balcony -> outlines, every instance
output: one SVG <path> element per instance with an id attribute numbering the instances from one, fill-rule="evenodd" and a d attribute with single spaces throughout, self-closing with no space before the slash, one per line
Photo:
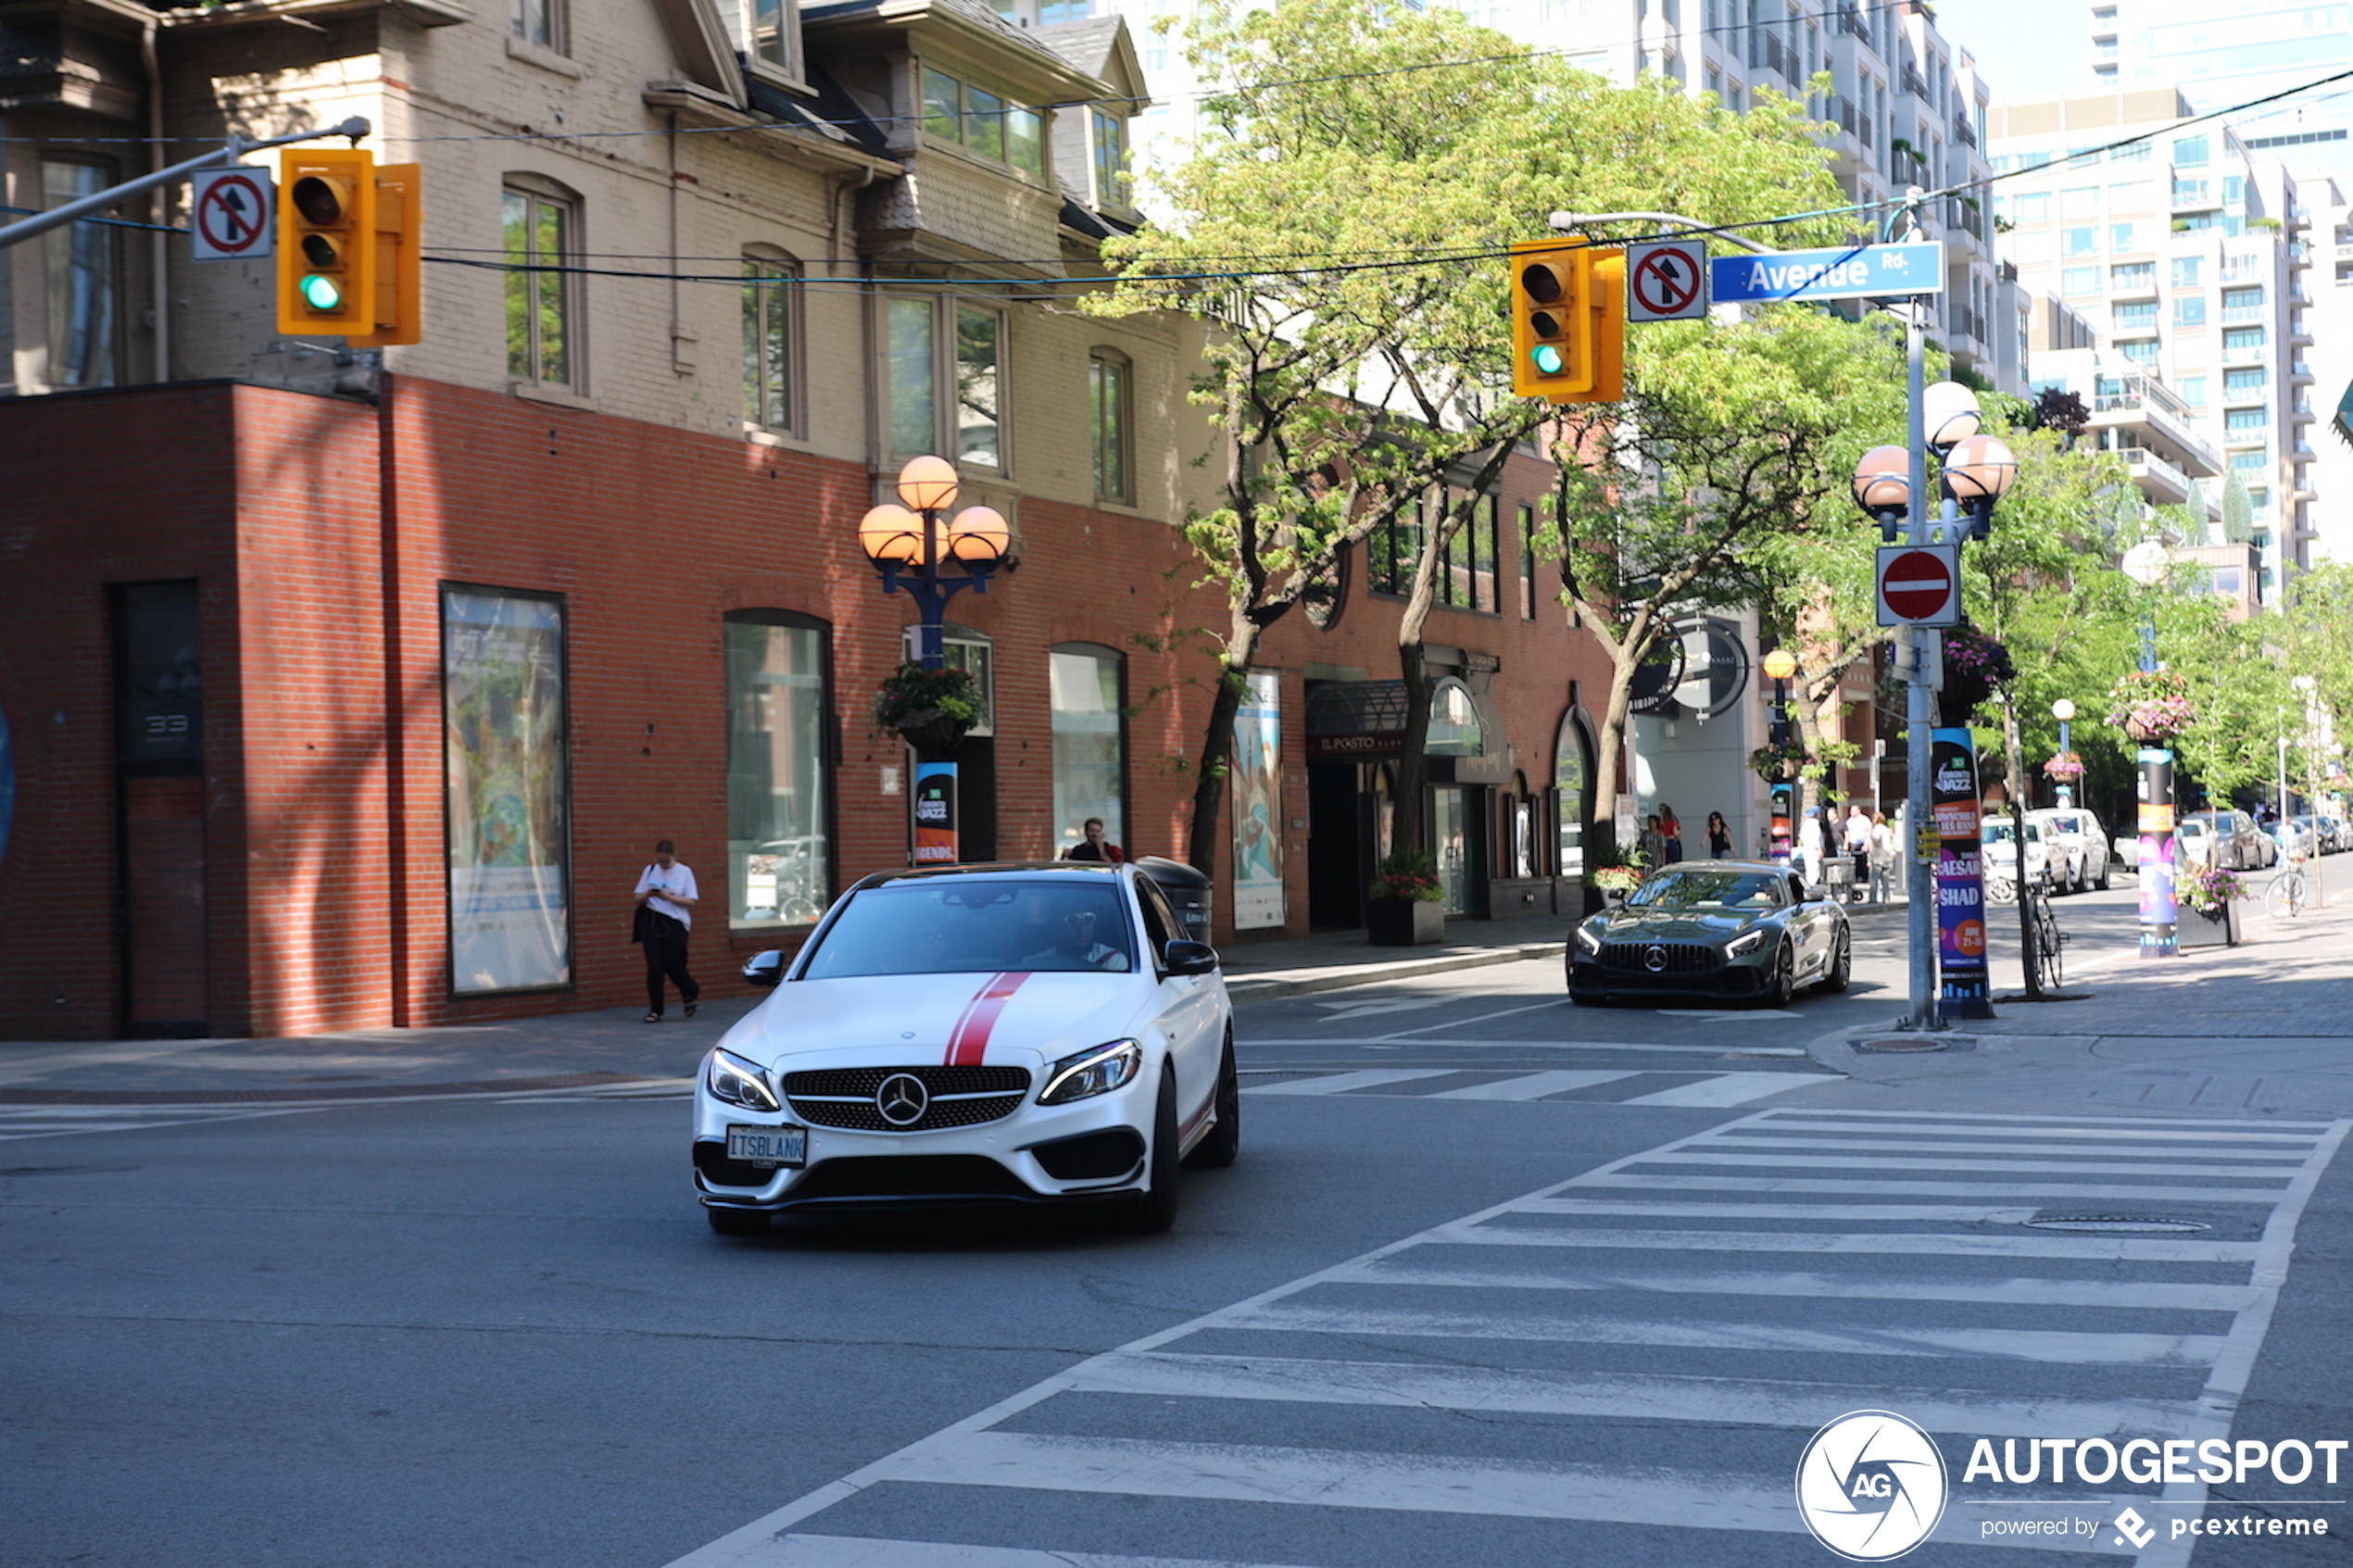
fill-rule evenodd
<path id="1" fill-rule="evenodd" d="M 2133 480 L 2147 500 L 2156 504 L 2181 504 L 2187 500 L 2192 481 L 2181 469 L 2144 446 L 2127 446 L 2114 449 L 2126 462 Z"/>
<path id="2" fill-rule="evenodd" d="M 1925 101 L 1931 96 L 1928 83 L 1917 69 L 1907 61 L 1903 65 L 1901 72 L 1901 86 L 1904 94 Z"/>
<path id="3" fill-rule="evenodd" d="M 1956 143 L 1973 148 L 1979 146 L 1979 139 L 1973 127 L 1965 117 L 1956 117 L 1952 123 L 1952 138 Z"/>
<path id="4" fill-rule="evenodd" d="M 1851 4 L 1842 4 L 1839 8 L 1836 23 L 1838 30 L 1868 44 L 1870 41 L 1870 32 L 1859 7 Z"/>

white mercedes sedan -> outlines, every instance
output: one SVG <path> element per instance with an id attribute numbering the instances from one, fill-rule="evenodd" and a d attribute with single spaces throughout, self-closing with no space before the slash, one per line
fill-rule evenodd
<path id="1" fill-rule="evenodd" d="M 698 1074 L 692 1152 L 696 1186 L 712 1229 L 728 1236 L 758 1235 L 785 1210 L 988 1202 L 1108 1202 L 1130 1229 L 1164 1231 L 1176 1215 L 1178 1164 L 1229 1165 L 1239 1150 L 1239 1100 L 1230 1005 L 1214 948 L 1189 939 L 1160 886 L 1133 866 L 1048 861 L 881 872 L 860 881 L 837 901 L 789 965 L 773 951 L 751 960 L 744 975 L 774 992 L 723 1036 Z"/>

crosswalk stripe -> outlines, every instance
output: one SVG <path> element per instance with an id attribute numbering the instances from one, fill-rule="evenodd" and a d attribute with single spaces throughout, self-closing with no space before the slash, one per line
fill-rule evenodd
<path id="1" fill-rule="evenodd" d="M 2304 1153 L 2286 1148 L 2233 1149 L 2198 1146 L 2118 1148 L 2112 1145 L 2023 1142 L 1936 1145 L 1933 1153 L 2073 1155 L 2166 1159 L 2231 1160 L 2278 1163 L 2290 1170 L 2300 1163 Z M 1835 1149 L 1864 1151 L 1921 1152 L 1921 1145 L 1913 1140 L 1809 1138 L 1728 1135 L 1707 1135 L 1700 1146 L 1708 1148 Z"/>
<path id="2" fill-rule="evenodd" d="M 1876 1325 L 1854 1329 L 1808 1328 L 1775 1323 L 1634 1320 L 1578 1314 L 1458 1312 L 1358 1307 L 1325 1308 L 1277 1302 L 1230 1314 L 1218 1326 L 1295 1334 L 1515 1340 L 1921 1358 L 1977 1357 L 2063 1364 L 2210 1366 L 2225 1343 L 2220 1336 Z"/>
<path id="3" fill-rule="evenodd" d="M 1611 1374 L 1550 1369 L 1519 1371 L 1262 1356 L 1192 1355 L 1163 1351 L 1096 1358 L 1077 1375 L 1071 1391 L 1130 1396 L 1422 1408 L 1537 1414 L 1811 1427 L 1853 1393 L 1851 1386 L 1824 1382 Z M 2028 1398 L 1901 1386 L 1879 1388 L 1876 1398 L 1931 1431 L 2018 1436 L 2059 1432 L 2099 1437 L 2122 1433 L 2171 1436 L 2187 1429 L 2196 1410 L 2183 1403 L 2147 1399 L 2083 1400 Z"/>
<path id="4" fill-rule="evenodd" d="M 2041 1212 L 2036 1206 L 1957 1204 L 1806 1203 L 1790 1204 L 1617 1199 L 1577 1197 L 1530 1199 L 1513 1207 L 1516 1213 L 1747 1219 L 1909 1221 L 1944 1221 L 1957 1223 L 2021 1223 Z"/>
<path id="5" fill-rule="evenodd" d="M 1872 1179 L 1869 1185 L 1873 1193 L 1889 1196 L 1972 1198 L 1982 1199 L 2028 1198 L 2158 1203 L 2271 1203 L 2283 1195 L 2280 1189 L 2229 1188 L 2038 1183 L 1904 1182 Z M 1775 1177 L 1637 1175 L 1612 1175 L 1593 1177 L 1589 1185 L 1657 1190 L 1796 1193 L 1852 1196 L 1861 1178 L 1832 1180 Z"/>
<path id="6" fill-rule="evenodd" d="M 1622 1103 L 1639 1105 L 1720 1108 L 1735 1106 L 1803 1086 L 1835 1081 L 1827 1074 L 1752 1072 L 1731 1073 L 1635 1097 Z"/>
<path id="7" fill-rule="evenodd" d="M 2111 1129 L 2105 1115 L 2095 1122 L 2046 1113 L 1916 1111 L 1874 1110 L 1816 1109 L 1776 1115 L 1774 1125 L 1802 1126 L 1818 1123 L 1832 1130 L 1859 1130 L 1872 1122 L 1900 1123 L 1906 1133 L 1943 1131 L 1982 1136 L 1986 1125 L 2045 1132 L 2083 1133 L 2089 1135 L 2133 1135 L 2126 1130 L 2136 1127 L 2182 1130 L 2194 1136 L 2291 1137 L 2317 1143 L 2333 1132 L 2336 1123 L 2289 1119 L 2245 1119 L 2119 1116 Z M 2209 1133 L 2187 1132 L 2192 1127 L 2218 1129 Z M 2220 1132 L 2224 1128 L 2256 1129 L 2248 1132 Z"/>
<path id="8" fill-rule="evenodd" d="M 2120 1261 L 2250 1262 L 2256 1255 L 2258 1243 L 2082 1234 L 1958 1234 L 1715 1231 L 1674 1229 L 1507 1228 L 1491 1225 L 1443 1227 L 1433 1239 L 1510 1246 L 1666 1251 L 1801 1252 L 1824 1254 L 2095 1259 Z"/>
<path id="9" fill-rule="evenodd" d="M 1823 1154 L 1717 1153 L 1704 1146 L 1697 1149 L 1649 1157 L 1644 1164 L 1727 1167 L 1771 1166 L 1777 1169 L 1884 1171 L 2025 1172 L 2037 1173 L 2131 1174 L 2224 1177 L 2245 1180 L 2285 1181 L 2296 1168 L 2290 1166 L 2272 1171 L 2238 1167 L 2123 1161 L 2060 1161 L 1994 1159 L 1893 1158 L 1864 1156 L 1846 1158 Z M 2268 1197 L 2277 1189 L 2263 1189 Z"/>
<path id="10" fill-rule="evenodd" d="M 1484 1084 L 1440 1091 L 1428 1097 L 1434 1099 L 1503 1100 L 1533 1100 L 1548 1095 L 1614 1082 L 1637 1075 L 1633 1071 L 1545 1071 Z"/>
<path id="11" fill-rule="evenodd" d="M 905 1540 L 792 1534 L 748 1549 L 748 1554 L 726 1560 L 746 1568 L 1277 1568 L 1273 1565 L 1155 1556 L 1148 1558 L 1089 1552 L 1037 1549 Z"/>
<path id="12" fill-rule="evenodd" d="M 1300 1095 L 1327 1096 L 1345 1093 L 1355 1089 L 1378 1087 L 1417 1080 L 1448 1075 L 1452 1069 L 1391 1069 L 1359 1071 L 1314 1079 L 1296 1080 L 1279 1084 L 1254 1085 L 1242 1092 L 1254 1095 Z"/>

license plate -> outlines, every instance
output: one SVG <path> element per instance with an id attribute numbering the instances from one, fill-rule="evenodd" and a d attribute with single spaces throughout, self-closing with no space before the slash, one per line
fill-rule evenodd
<path id="1" fill-rule="evenodd" d="M 764 1167 L 800 1167 L 806 1162 L 807 1129 L 796 1126 L 782 1127 L 731 1125 L 727 1130 L 727 1158 L 732 1161 Z"/>

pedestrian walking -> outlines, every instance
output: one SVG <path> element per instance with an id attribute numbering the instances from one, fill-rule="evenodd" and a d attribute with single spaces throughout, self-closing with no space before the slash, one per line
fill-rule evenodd
<path id="1" fill-rule="evenodd" d="M 1659 817 L 1664 843 L 1665 864 L 1680 862 L 1684 857 L 1683 840 L 1680 821 L 1670 805 L 1661 802 Z"/>
<path id="2" fill-rule="evenodd" d="M 1861 901 L 1866 895 L 1869 884 L 1869 857 L 1870 838 L 1870 821 L 1860 803 L 1850 803 L 1849 814 L 1843 825 L 1844 846 L 1853 866 L 1851 900 Z"/>
<path id="3" fill-rule="evenodd" d="M 1869 838 L 1869 900 L 1877 904 L 1894 902 L 1899 844 L 1896 832 L 1882 812 L 1873 812 Z"/>
<path id="4" fill-rule="evenodd" d="M 1646 870 L 1655 870 L 1664 863 L 1666 843 L 1661 819 L 1657 813 L 1649 813 L 1646 818 L 1644 828 L 1640 836 L 1639 847 Z"/>
<path id="5" fill-rule="evenodd" d="M 650 1023 L 661 1022 L 665 1002 L 665 980 L 677 986 L 686 1019 L 695 1018 L 700 988 L 687 969 L 688 938 L 693 909 L 699 897 L 693 871 L 675 859 L 673 841 L 662 838 L 655 847 L 656 859 L 640 874 L 635 890 L 637 904 L 634 939 L 643 947 L 646 959 L 648 1009 L 644 1021 Z"/>
<path id="6" fill-rule="evenodd" d="M 1731 858 L 1733 851 L 1732 838 L 1728 824 L 1720 812 L 1712 810 L 1708 815 L 1705 831 L 1710 859 L 1724 859 Z"/>
<path id="7" fill-rule="evenodd" d="M 1119 845 L 1105 841 L 1103 819 L 1091 816 L 1082 823 L 1082 840 L 1066 849 L 1062 858 L 1068 860 L 1121 863 L 1126 859 Z"/>

